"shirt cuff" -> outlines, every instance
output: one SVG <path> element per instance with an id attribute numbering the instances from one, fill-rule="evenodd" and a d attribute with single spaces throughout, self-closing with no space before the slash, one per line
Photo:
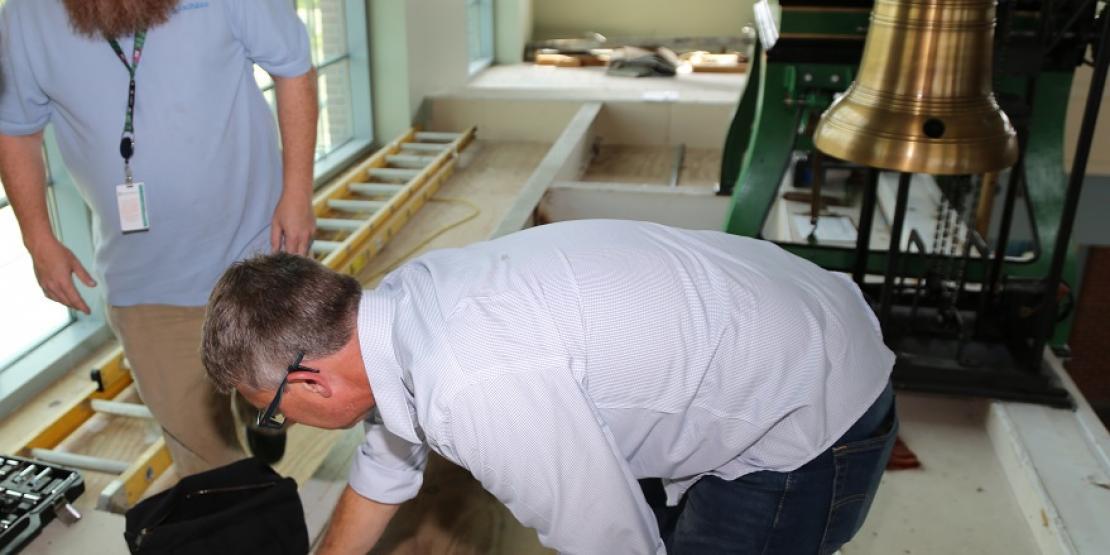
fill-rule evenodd
<path id="1" fill-rule="evenodd" d="M 265 71 L 275 77 L 284 78 L 298 77 L 304 75 L 313 67 L 310 59 L 306 56 L 299 59 L 286 63 L 278 65 L 268 64 L 259 64 Z"/>
<path id="2" fill-rule="evenodd" d="M 381 503 L 394 504 L 402 503 L 415 497 L 423 483 L 423 473 L 427 458 L 427 446 L 422 444 L 412 444 L 384 430 L 384 425 L 369 426 L 365 442 L 359 446 L 350 469 L 348 483 L 361 496 Z"/>
<path id="3" fill-rule="evenodd" d="M 49 121 L 49 118 L 44 118 L 42 122 L 24 123 L 16 123 L 8 121 L 0 121 L 0 134 L 12 136 L 22 136 L 34 134 L 44 129 Z"/>

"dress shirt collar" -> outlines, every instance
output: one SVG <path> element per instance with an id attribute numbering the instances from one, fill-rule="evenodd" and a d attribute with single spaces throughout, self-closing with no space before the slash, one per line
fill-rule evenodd
<path id="1" fill-rule="evenodd" d="M 398 343 L 394 334 L 398 297 L 399 293 L 384 286 L 374 290 L 364 290 L 358 313 L 357 328 L 363 361 L 378 411 L 387 430 L 412 443 L 422 443 L 421 434 L 417 431 L 414 402 L 411 387 L 406 386 L 406 370 L 399 364 L 396 350 Z"/>

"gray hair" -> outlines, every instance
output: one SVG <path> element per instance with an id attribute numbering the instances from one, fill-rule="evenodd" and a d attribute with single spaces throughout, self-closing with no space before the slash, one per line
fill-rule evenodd
<path id="1" fill-rule="evenodd" d="M 309 258 L 285 253 L 276 253 L 256 257 L 233 264 L 218 281 L 209 299 L 203 330 L 202 358 L 209 377 L 220 391 L 227 392 L 242 384 L 258 389 L 275 389 L 284 377 L 285 369 L 302 350 L 306 359 L 322 358 L 338 352 L 355 332 L 357 311 L 362 292 L 361 285 L 352 277 L 338 273 Z"/>

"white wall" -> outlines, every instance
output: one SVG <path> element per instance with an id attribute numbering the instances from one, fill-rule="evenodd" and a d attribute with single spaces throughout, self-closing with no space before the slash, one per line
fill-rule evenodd
<path id="1" fill-rule="evenodd" d="M 753 0 L 534 0 L 534 36 L 539 39 L 561 36 L 579 36 L 591 31 L 608 36 L 669 37 L 738 36 L 742 27 L 753 20 L 752 11 Z"/>
<path id="2" fill-rule="evenodd" d="M 409 93 L 411 115 L 415 117 L 423 98 L 433 94 L 445 92 L 465 84 L 469 76 L 469 69 L 466 10 L 464 0 L 407 0 L 408 9 L 407 26 Z"/>
<path id="3" fill-rule="evenodd" d="M 388 142 L 406 130 L 418 117 L 424 97 L 461 87 L 468 78 L 467 29 L 465 6 L 463 0 L 368 0 L 371 25 L 371 55 L 375 134 L 379 142 Z"/>
<path id="4" fill-rule="evenodd" d="M 519 63 L 523 61 L 523 52 L 525 44 L 531 40 L 532 36 L 534 11 L 533 0 L 494 0 L 495 53 L 494 58 L 495 63 L 504 64 Z"/>

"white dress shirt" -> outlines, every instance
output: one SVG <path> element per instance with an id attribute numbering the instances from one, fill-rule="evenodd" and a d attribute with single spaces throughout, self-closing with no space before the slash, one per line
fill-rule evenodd
<path id="1" fill-rule="evenodd" d="M 895 357 L 883 344 L 878 324 L 856 286 L 843 275 L 830 273 L 767 242 L 717 232 L 682 230 L 649 223 L 597 220 L 545 225 L 463 248 L 434 251 L 413 260 L 387 276 L 376 290 L 364 292 L 358 315 L 358 336 L 377 410 L 351 468 L 350 486 L 366 498 L 397 504 L 417 495 L 429 447 L 469 471 L 524 524 L 536 529 L 543 544 L 566 553 L 663 553 L 657 525 L 636 481 L 646 477 L 663 478 L 670 505 L 704 474 L 731 480 L 756 470 L 791 471 L 823 452 L 860 417 L 886 386 Z"/>

